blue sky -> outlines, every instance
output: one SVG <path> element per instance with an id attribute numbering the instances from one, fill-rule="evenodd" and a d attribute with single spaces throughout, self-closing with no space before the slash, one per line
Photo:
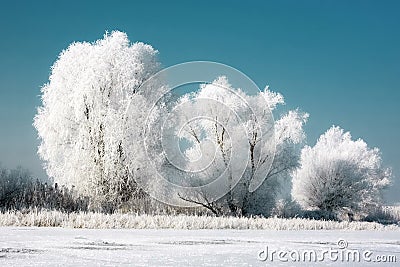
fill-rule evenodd
<path id="1" fill-rule="evenodd" d="M 2 30 L 2 37 L 0 41 L 0 161 L 5 167 L 25 166 L 40 178 L 45 176 L 36 153 L 38 142 L 35 131 L 31 125 L 36 109 L 40 104 L 40 87 L 47 81 L 51 66 L 61 51 L 74 41 L 93 41 L 102 37 L 105 31 L 118 30 L 125 31 L 132 41 L 142 41 L 150 44 L 160 51 L 160 59 L 164 66 L 194 60 L 208 60 L 220 62 L 236 68 L 245 73 L 261 87 L 269 84 L 272 90 L 279 91 L 285 96 L 288 108 L 298 107 L 311 114 L 306 128 L 309 144 L 313 145 L 321 134 L 332 125 L 338 125 L 351 132 L 354 138 L 361 137 L 370 145 L 381 149 L 385 164 L 393 167 L 395 176 L 400 177 L 400 144 L 399 140 L 400 124 L 399 116 L 400 112 L 400 1 L 288 1 L 141 1 L 62 1 L 2 1 L 0 5 L 0 23 Z M 395 183 L 389 194 L 388 200 L 400 202 L 398 194 L 400 183 Z"/>

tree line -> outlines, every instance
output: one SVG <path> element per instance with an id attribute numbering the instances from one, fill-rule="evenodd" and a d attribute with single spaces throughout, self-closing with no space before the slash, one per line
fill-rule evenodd
<path id="1" fill-rule="evenodd" d="M 88 209 L 89 200 L 88 197 L 79 196 L 73 188 L 68 188 L 64 186 L 59 187 L 57 183 L 50 183 L 42 181 L 38 179 L 34 179 L 29 171 L 20 167 L 13 169 L 8 169 L 0 167 L 0 208 L 2 211 L 11 210 L 28 210 L 32 208 L 47 209 L 51 210 L 54 209 L 66 212 L 85 211 Z"/>
<path id="2" fill-rule="evenodd" d="M 88 199 L 88 207 L 107 212 L 120 209 L 139 210 L 152 201 L 149 195 L 158 197 L 159 201 L 184 206 L 198 206 L 216 215 L 250 216 L 257 215 L 270 216 L 275 213 L 300 214 L 317 214 L 321 217 L 334 218 L 362 219 L 382 204 L 382 192 L 389 185 L 392 175 L 390 169 L 383 166 L 378 148 L 369 148 L 363 140 L 352 140 L 351 134 L 334 125 L 325 132 L 313 147 L 305 145 L 306 134 L 303 128 L 310 115 L 298 109 L 283 111 L 284 98 L 281 94 L 270 90 L 268 86 L 256 94 L 249 94 L 246 89 L 231 84 L 230 77 L 221 74 L 209 83 L 201 84 L 196 92 L 179 95 L 174 94 L 163 79 L 150 79 L 161 69 L 156 50 L 149 45 L 141 43 L 131 43 L 125 33 L 116 31 L 93 43 L 75 42 L 62 52 L 52 68 L 48 83 L 42 87 L 42 104 L 33 120 L 41 142 L 38 151 L 41 158 L 45 163 L 47 174 L 58 184 Z M 226 192 L 222 196 L 213 188 L 206 187 L 213 181 L 218 181 L 218 188 Z M 183 188 L 192 188 L 172 193 L 169 184 L 177 184 Z"/>

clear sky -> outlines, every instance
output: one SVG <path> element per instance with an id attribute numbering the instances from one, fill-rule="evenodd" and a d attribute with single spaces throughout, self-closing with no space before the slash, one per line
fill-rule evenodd
<path id="1" fill-rule="evenodd" d="M 36 109 L 40 104 L 40 87 L 47 81 L 51 66 L 61 51 L 74 41 L 93 41 L 102 37 L 105 31 L 118 29 L 127 33 L 131 41 L 142 41 L 150 44 L 160 51 L 160 59 L 164 66 L 194 60 L 209 60 L 224 63 L 243 71 L 262 88 L 267 84 L 285 96 L 288 108 L 298 107 L 311 114 L 306 128 L 309 144 L 314 145 L 319 135 L 334 124 L 350 131 L 355 138 L 361 137 L 370 145 L 381 149 L 385 164 L 393 167 L 395 176 L 400 177 L 400 84 L 400 1 L 311 1 L 140 1 L 14 1 L 2 0 L 0 6 L 0 22 L 2 36 L 0 40 L 0 160 L 3 166 L 11 168 L 20 165 L 31 170 L 37 177 L 46 177 L 36 153 L 38 142 L 32 122 Z M 400 202 L 400 183 L 396 182 L 389 194 L 388 200 Z"/>

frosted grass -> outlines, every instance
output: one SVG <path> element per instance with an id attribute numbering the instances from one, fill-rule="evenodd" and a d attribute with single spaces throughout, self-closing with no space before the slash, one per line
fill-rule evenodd
<path id="1" fill-rule="evenodd" d="M 58 211 L 37 210 L 23 211 L 8 211 L 0 214 L 0 226 L 57 227 L 75 228 L 100 229 L 122 229 L 126 228 L 131 229 L 188 229 L 192 230 L 201 229 L 236 229 L 243 230 L 247 229 L 252 230 L 374 230 L 378 231 L 393 230 L 400 230 L 399 224 L 384 225 L 374 222 L 363 222 L 331 221 L 297 218 L 286 219 L 282 218 L 268 218 L 254 217 L 250 218 L 240 217 L 220 217 L 188 215 L 149 215 L 127 214 L 118 213 L 112 214 L 107 214 L 91 212 L 65 213 Z"/>

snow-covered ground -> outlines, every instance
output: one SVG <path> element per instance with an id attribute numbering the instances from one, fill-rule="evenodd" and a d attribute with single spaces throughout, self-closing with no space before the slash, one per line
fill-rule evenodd
<path id="1" fill-rule="evenodd" d="M 330 265 L 335 266 L 340 264 L 363 266 L 396 266 L 400 260 L 400 231 L 340 231 L 336 230 L 294 231 L 248 230 L 182 230 L 164 229 L 160 230 L 152 229 L 89 229 L 14 227 L 0 227 L 0 266 L 114 266 L 118 265 L 135 266 L 269 266 L 273 265 L 284 266 L 296 266 L 300 263 L 292 261 L 293 258 L 306 256 L 306 261 L 301 261 L 300 265 L 307 266 L 318 264 L 322 266 Z M 349 256 L 350 262 L 342 262 L 343 255 L 357 253 L 361 256 L 360 262 L 351 261 L 357 256 Z M 372 262 L 382 256 L 391 261 L 396 257 L 397 263 L 390 263 Z M 323 262 L 317 263 L 308 261 L 308 255 L 313 253 L 317 256 L 317 260 L 324 258 Z M 340 246 L 347 248 L 340 249 L 337 243 L 341 239 Z M 259 259 L 265 259 L 268 253 L 269 258 L 264 262 Z M 278 259 L 279 252 L 282 260 L 289 260 L 285 262 Z M 363 258 L 372 260 L 366 263 Z M 274 259 L 271 263 L 271 255 Z"/>

